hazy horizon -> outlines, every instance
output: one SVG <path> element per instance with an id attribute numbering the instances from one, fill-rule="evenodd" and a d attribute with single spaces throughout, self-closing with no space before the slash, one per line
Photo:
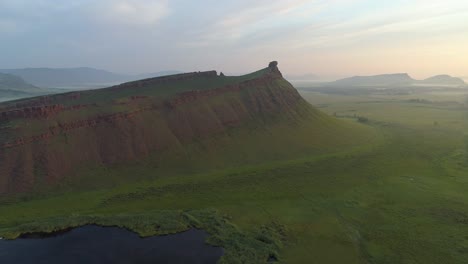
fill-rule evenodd
<path id="1" fill-rule="evenodd" d="M 464 51 L 468 45 L 468 22 L 468 2 L 455 0 L 439 1 L 395 1 L 385 3 L 367 0 L 349 0 L 315 1 L 291 0 L 278 2 L 264 1 L 237 1 L 233 3 L 214 1 L 195 2 L 158 0 L 110 1 L 77 0 L 57 3 L 51 0 L 5 0 L 0 3 L 0 33 L 3 37 L 0 43 L 1 68 L 47 67 L 52 68 L 75 67 L 91 67 L 121 73 L 131 74 L 173 70 L 189 71 L 213 69 L 229 73 L 244 73 L 264 67 L 268 61 L 278 60 L 282 71 L 288 75 L 314 74 L 330 78 L 404 72 L 419 80 L 441 73 L 468 79 L 468 56 Z"/>

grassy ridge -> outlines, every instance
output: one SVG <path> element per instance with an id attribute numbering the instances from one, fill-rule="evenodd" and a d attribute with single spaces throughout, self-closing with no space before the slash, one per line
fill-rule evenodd
<path id="1" fill-rule="evenodd" d="M 154 161 L 171 153 L 173 158 L 167 158 L 165 164 L 172 164 L 172 169 L 180 167 L 179 156 L 184 155 L 186 146 L 195 142 L 201 142 L 208 138 L 220 136 L 217 144 L 212 146 L 205 145 L 201 153 L 216 151 L 223 154 L 222 145 L 233 139 L 241 139 L 235 133 L 271 133 L 267 125 L 287 121 L 286 126 L 295 126 L 306 118 L 317 127 L 333 128 L 335 121 L 313 109 L 303 101 L 289 83 L 281 79 L 279 73 L 270 70 L 239 77 L 226 77 L 210 75 L 208 79 L 213 78 L 216 85 L 207 85 L 204 75 L 196 75 L 192 81 L 178 80 L 155 87 L 147 87 L 138 82 L 114 93 L 112 88 L 89 92 L 99 104 L 81 105 L 86 98 L 76 95 L 72 101 L 77 104 L 75 108 L 62 111 L 46 118 L 15 118 L 2 120 L 0 126 L 2 130 L 0 140 L 8 147 L 0 149 L 0 159 L 5 160 L 0 165 L 0 193 L 28 192 L 34 188 L 38 190 L 81 175 L 89 173 L 79 173 L 103 164 L 111 165 L 134 160 L 140 160 L 149 155 L 156 155 Z M 262 80 L 241 84 L 243 89 L 224 89 L 217 93 L 201 96 L 196 93 L 187 94 L 174 101 L 163 101 L 164 96 L 144 97 L 144 91 L 157 93 L 172 85 L 185 83 L 184 90 L 189 88 L 198 89 L 197 82 L 202 81 L 204 89 L 216 88 L 227 83 L 223 79 L 235 82 L 258 77 L 263 76 Z M 275 159 L 281 158 L 283 152 L 289 155 L 288 150 L 277 148 L 272 154 L 278 155 Z M 238 164 L 244 164 L 242 156 L 234 152 L 233 159 Z M 279 142 L 290 142 L 297 146 L 301 143 L 296 139 L 280 139 Z M 108 93 L 110 102 L 99 99 L 100 93 Z M 131 92 L 133 98 L 121 97 L 120 91 Z M 96 181 L 103 180 L 114 182 L 113 178 L 96 177 Z M 52 99 L 68 100 L 68 96 L 58 95 Z M 244 152 L 248 154 L 256 147 L 245 147 Z M 312 130 L 324 134 L 321 128 Z M 160 165 L 153 162 L 152 167 Z M 229 160 L 223 159 L 228 163 L 234 163 Z M 264 152 L 270 154 L 267 147 Z M 120 103 L 127 100 L 127 104 Z"/>
<path id="2" fill-rule="evenodd" d="M 70 101 L 64 101 L 62 95 L 56 96 L 50 96 L 50 103 L 57 103 L 69 106 L 79 104 L 90 104 L 94 103 L 105 104 L 110 103 L 114 100 L 123 98 L 127 98 L 136 94 L 144 96 L 149 96 L 163 98 L 168 98 L 182 92 L 194 90 L 207 90 L 214 89 L 228 85 L 250 80 L 260 77 L 268 72 L 268 68 L 266 68 L 249 74 L 238 76 L 213 76 L 209 77 L 205 76 L 197 76 L 188 80 L 182 80 L 169 82 L 164 84 L 148 85 L 141 87 L 133 87 L 130 89 L 110 89 L 106 88 L 89 90 L 85 91 L 80 91 L 80 98 Z M 13 105 L 19 102 L 24 103 L 38 98 L 30 98 L 28 99 L 21 99 L 2 103 L 2 106 L 6 106 Z M 76 94 L 76 92 L 71 92 L 63 94 L 68 95 Z"/>

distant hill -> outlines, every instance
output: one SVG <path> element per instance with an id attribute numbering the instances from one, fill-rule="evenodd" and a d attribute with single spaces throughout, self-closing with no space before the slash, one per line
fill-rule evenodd
<path id="1" fill-rule="evenodd" d="M 0 101 L 6 101 L 16 99 L 35 96 L 50 93 L 50 91 L 36 87 L 26 82 L 22 78 L 10 74 L 6 74 L 0 73 Z"/>
<path id="2" fill-rule="evenodd" d="M 38 87 L 49 88 L 60 88 L 79 89 L 100 88 L 107 87 L 113 85 L 135 80 L 172 74 L 180 73 L 176 71 L 167 71 L 147 74 L 131 75 L 120 74 L 102 70 L 86 67 L 81 67 L 79 68 L 36 68 L 14 69 L 0 69 L 0 72 L 15 75 L 21 77 L 26 81 Z"/>
<path id="3" fill-rule="evenodd" d="M 28 92 L 38 90 L 38 88 L 26 82 L 21 78 L 20 77 L 9 74 L 4 74 L 0 73 L 0 89 L 3 90 L 11 90 Z"/>
<path id="4" fill-rule="evenodd" d="M 406 73 L 399 73 L 395 74 L 387 74 L 371 76 L 358 76 L 347 78 L 342 79 L 332 82 L 326 84 L 327 86 L 338 87 L 382 87 L 393 88 L 413 86 L 417 85 L 420 86 L 446 86 L 457 87 L 466 85 L 462 79 L 454 77 L 447 75 L 439 75 L 422 80 L 416 80 L 411 77 Z"/>
<path id="5" fill-rule="evenodd" d="M 418 83 L 422 84 L 433 85 L 438 85 L 457 86 L 465 86 L 466 84 L 464 80 L 460 78 L 449 76 L 451 75 L 437 75 L 418 82 Z"/>
<path id="6" fill-rule="evenodd" d="M 395 86 L 410 85 L 417 81 L 412 78 L 406 73 L 398 73 L 396 74 L 387 74 L 371 76 L 357 76 L 341 79 L 327 84 L 333 86 Z"/>

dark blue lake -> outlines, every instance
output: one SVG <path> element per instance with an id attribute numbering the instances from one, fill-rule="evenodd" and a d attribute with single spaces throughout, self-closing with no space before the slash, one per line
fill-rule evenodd
<path id="1" fill-rule="evenodd" d="M 135 233 L 127 230 L 115 227 L 83 226 L 55 236 L 40 238 L 22 238 L 14 240 L 0 240 L 0 264 L 61 264 L 65 263 L 70 264 L 80 263 L 93 264 L 121 264 L 136 263 L 140 264 L 171 263 L 184 263 L 207 264 L 216 263 L 223 254 L 223 249 L 219 247 L 214 247 L 205 243 L 208 234 L 201 230 L 193 229 L 185 232 L 172 235 L 141 238 Z"/>

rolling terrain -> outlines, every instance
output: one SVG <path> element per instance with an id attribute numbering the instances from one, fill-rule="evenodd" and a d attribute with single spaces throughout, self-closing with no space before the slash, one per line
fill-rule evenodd
<path id="1" fill-rule="evenodd" d="M 287 227 L 282 221 L 266 221 L 249 217 L 250 212 L 259 211 L 256 203 L 277 193 L 280 200 L 284 195 L 275 185 L 281 182 L 301 182 L 294 174 L 298 165 L 349 153 L 365 152 L 381 141 L 381 136 L 371 127 L 330 117 L 308 104 L 282 75 L 273 61 L 267 68 L 247 75 L 235 77 L 222 76 L 213 71 L 189 73 L 137 81 L 99 90 L 75 92 L 4 103 L 1 106 L 0 191 L 2 195 L 0 202 L 0 236 L 13 238 L 24 232 L 58 230 L 86 224 L 117 225 L 129 228 L 143 235 L 164 234 L 182 231 L 194 227 L 205 229 L 212 235 L 208 242 L 225 248 L 224 263 L 257 263 L 281 257 L 279 251 L 288 240 Z M 253 207 L 244 205 L 250 199 Z M 283 174 L 289 167 L 291 173 Z"/>
<path id="2" fill-rule="evenodd" d="M 48 118 L 24 117 L 3 122 L 1 127 L 17 127 L 16 134 L 2 133 L 12 139 L 26 136 L 20 128 L 25 119 L 36 129 L 29 136 L 45 133 L 40 124 L 49 122 L 58 126 L 74 120 L 93 119 L 117 113 L 119 117 L 82 126 L 61 125 L 65 130 L 42 139 L 5 149 L 19 158 L 16 172 L 33 168 L 35 152 L 44 149 L 50 154 L 56 151 L 71 160 L 91 153 L 100 161 L 95 163 L 80 159 L 80 164 L 62 177 L 52 177 L 54 171 L 64 169 L 51 162 L 48 170 L 39 166 L 33 178 L 23 177 L 21 181 L 8 180 L 0 203 L 0 237 L 13 238 L 25 232 L 59 230 L 91 223 L 107 226 L 117 225 L 131 229 L 143 236 L 172 233 L 196 227 L 210 232 L 209 243 L 224 247 L 225 253 L 220 263 L 266 263 L 268 259 L 284 263 L 307 263 L 314 261 L 321 263 L 465 263 L 468 245 L 466 226 L 468 213 L 467 180 L 467 111 L 468 93 L 462 89 L 444 91 L 427 89 L 407 94 L 358 93 L 334 94 L 303 90 L 301 97 L 273 66 L 245 76 L 223 77 L 213 72 L 197 73 L 140 81 L 106 89 L 57 95 L 48 98 L 48 104 L 61 102 L 65 110 L 48 113 Z M 131 117 L 121 114 L 162 103 L 164 107 L 135 113 Z M 155 137 L 170 143 L 163 149 L 153 144 Z M 142 141 L 145 147 L 128 140 L 121 133 Z M 5 108 L 18 108 L 17 102 L 1 104 Z M 191 123 L 191 119 L 204 122 L 201 128 Z M 36 98 L 19 102 L 29 104 L 43 99 Z M 78 101 L 80 105 L 95 104 L 94 108 L 76 107 Z M 155 123 L 147 136 L 142 132 Z M 70 154 L 70 149 L 85 155 Z M 168 86 L 154 83 L 167 82 Z M 59 159 L 59 164 L 68 161 Z"/>

